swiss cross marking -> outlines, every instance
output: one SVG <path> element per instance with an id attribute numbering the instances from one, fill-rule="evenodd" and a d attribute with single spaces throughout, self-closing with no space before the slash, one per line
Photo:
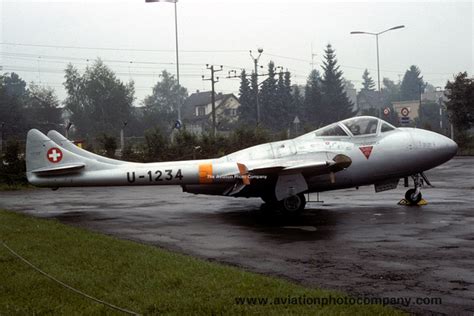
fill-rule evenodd
<path id="1" fill-rule="evenodd" d="M 373 146 L 362 146 L 364 147 L 359 147 L 359 148 L 366 158 L 367 159 L 369 159 L 370 156 L 373 148 Z"/>
<path id="2" fill-rule="evenodd" d="M 47 153 L 47 157 L 49 161 L 53 163 L 57 163 L 61 161 L 63 156 L 62 151 L 58 148 L 50 148 Z"/>

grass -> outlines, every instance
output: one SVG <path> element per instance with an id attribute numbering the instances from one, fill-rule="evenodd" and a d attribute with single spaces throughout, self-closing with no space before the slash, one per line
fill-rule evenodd
<path id="1" fill-rule="evenodd" d="M 237 305 L 235 297 L 314 297 L 343 296 L 343 294 L 324 290 L 306 288 L 287 281 L 265 276 L 171 252 L 158 248 L 115 238 L 64 225 L 54 220 L 37 219 L 20 214 L 0 210 L 0 240 L 41 269 L 62 281 L 90 295 L 126 309 L 143 314 L 206 314 L 240 314 L 349 315 L 398 315 L 403 313 L 392 308 L 379 305 L 300 305 L 296 304 L 268 305 Z M 37 272 L 14 256 L 0 242 L 0 315 L 49 314 L 102 314 L 118 314 L 120 313 L 68 290 Z"/>
<path id="2" fill-rule="evenodd" d="M 35 188 L 34 186 L 27 184 L 11 184 L 0 183 L 0 192 L 3 191 L 13 191 L 29 189 Z"/>

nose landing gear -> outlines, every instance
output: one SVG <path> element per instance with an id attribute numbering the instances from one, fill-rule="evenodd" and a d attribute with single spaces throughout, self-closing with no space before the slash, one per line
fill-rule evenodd
<path id="1" fill-rule="evenodd" d="M 414 183 L 415 188 L 409 189 L 405 194 L 405 202 L 407 203 L 398 203 L 401 204 L 415 205 L 419 205 L 421 204 L 419 203 L 424 201 L 424 205 L 426 202 L 422 197 L 421 189 L 426 181 L 427 185 L 432 185 L 423 173 L 419 173 L 421 174 L 416 174 L 412 176 Z M 404 182 L 407 184 L 407 181 Z"/>

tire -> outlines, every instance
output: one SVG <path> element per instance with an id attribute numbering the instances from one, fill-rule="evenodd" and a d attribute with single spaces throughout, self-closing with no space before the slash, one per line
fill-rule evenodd
<path id="1" fill-rule="evenodd" d="M 421 201 L 422 197 L 421 191 L 415 199 L 414 195 L 417 189 L 410 189 L 406 192 L 405 197 L 405 199 L 411 204 L 416 204 Z"/>
<path id="2" fill-rule="evenodd" d="M 306 204 L 306 200 L 304 194 L 300 193 L 300 194 L 286 198 L 280 202 L 280 205 L 284 213 L 288 214 L 289 215 L 296 215 L 301 213 L 304 209 Z"/>

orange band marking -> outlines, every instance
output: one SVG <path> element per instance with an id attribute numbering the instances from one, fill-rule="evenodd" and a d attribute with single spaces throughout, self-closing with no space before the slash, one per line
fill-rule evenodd
<path id="1" fill-rule="evenodd" d="M 203 184 L 208 183 L 212 183 L 213 181 L 212 164 L 200 164 L 199 167 L 199 183 Z"/>

